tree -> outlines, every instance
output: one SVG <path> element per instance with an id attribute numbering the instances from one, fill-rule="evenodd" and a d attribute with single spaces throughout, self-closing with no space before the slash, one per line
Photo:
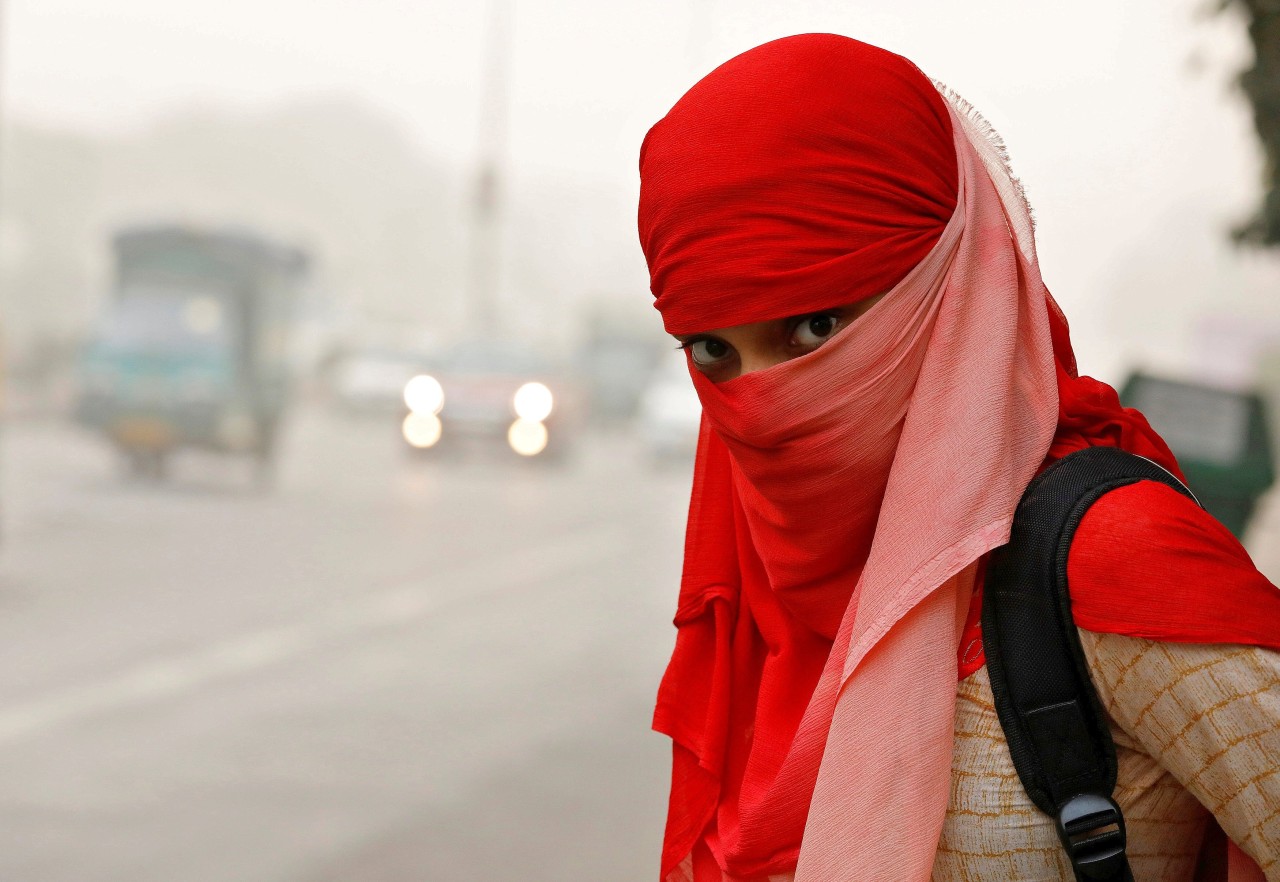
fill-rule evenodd
<path id="1" fill-rule="evenodd" d="M 1243 9 L 1248 20 L 1248 32 L 1254 48 L 1254 63 L 1240 74 L 1239 83 L 1252 107 L 1255 126 L 1263 147 L 1265 160 L 1262 203 L 1254 215 L 1236 229 L 1234 234 L 1238 241 L 1270 247 L 1280 246 L 1280 0 L 1221 0 L 1223 10 L 1233 5 Z"/>

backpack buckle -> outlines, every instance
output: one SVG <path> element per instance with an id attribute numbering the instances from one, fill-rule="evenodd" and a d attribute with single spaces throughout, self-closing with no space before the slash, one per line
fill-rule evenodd
<path id="1" fill-rule="evenodd" d="M 1109 797 L 1092 794 L 1081 794 L 1070 799 L 1060 808 L 1056 820 L 1057 832 L 1079 880 L 1122 880 L 1126 878 L 1127 864 L 1125 855 L 1126 835 L 1124 820 L 1118 805 Z"/>

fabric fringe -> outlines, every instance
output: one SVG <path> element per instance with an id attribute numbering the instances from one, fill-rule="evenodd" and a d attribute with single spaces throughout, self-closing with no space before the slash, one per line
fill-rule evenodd
<path id="1" fill-rule="evenodd" d="M 1014 174 L 1007 145 L 1001 135 L 973 104 L 940 80 L 930 77 L 931 82 L 949 103 L 972 125 L 973 129 L 983 136 L 991 154 L 997 157 L 1013 190 L 1021 201 L 1025 209 L 1034 234 L 1036 226 L 1035 212 L 1027 198 L 1023 182 Z"/>

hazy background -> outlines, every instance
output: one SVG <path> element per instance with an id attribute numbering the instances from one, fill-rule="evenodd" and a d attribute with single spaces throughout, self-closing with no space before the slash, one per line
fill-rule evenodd
<path id="1" fill-rule="evenodd" d="M 0 318 L 5 356 L 0 578 L 0 876 L 40 880 L 653 879 L 663 819 L 668 744 L 646 731 L 653 693 L 670 645 L 693 417 L 651 304 L 634 225 L 638 146 L 648 126 L 713 65 L 770 38 L 808 31 L 837 31 L 900 52 L 971 100 L 1001 132 L 1036 213 L 1043 276 L 1068 313 L 1082 370 L 1118 384 L 1135 368 L 1235 385 L 1250 382 L 1280 339 L 1277 256 L 1233 247 L 1227 234 L 1257 203 L 1261 161 L 1248 110 L 1231 83 L 1250 57 L 1241 17 L 1202 0 L 1107 2 L 668 0 L 438 2 L 250 0 L 5 0 L 0 48 Z M 268 480 L 255 480 L 238 458 L 181 450 L 162 466 L 138 461 L 74 419 L 85 391 L 87 350 L 112 302 L 112 233 L 130 224 L 257 232 L 305 250 L 313 261 L 294 329 L 293 391 Z M 545 381 L 555 393 L 554 462 L 523 461 L 498 441 L 478 450 L 414 454 L 402 436 L 401 384 L 454 349 L 498 353 L 512 340 L 544 364 L 514 379 Z M 1251 542 L 1265 570 L 1278 561 L 1261 527 Z"/>
<path id="2" fill-rule="evenodd" d="M 1206 357 L 1194 325 L 1209 310 L 1273 326 L 1263 292 L 1276 283 L 1275 262 L 1229 249 L 1223 230 L 1252 207 L 1260 162 L 1246 106 L 1230 85 L 1249 53 L 1237 14 L 1208 15 L 1206 2 L 1088 3 L 1043 8 L 1013 3 L 921 3 L 775 2 L 520 3 L 509 0 L 509 118 L 504 171 L 502 314 L 492 320 L 526 322 L 560 342 L 571 341 L 581 309 L 644 313 L 645 274 L 634 231 L 637 146 L 645 131 L 695 78 L 723 59 L 778 35 L 820 30 L 849 34 L 903 53 L 972 100 L 1002 133 L 1036 210 L 1044 274 L 1072 318 L 1082 364 L 1111 379 L 1136 359 L 1199 367 Z M 105 5 L 66 0 L 10 1 L 6 14 L 3 268 L 11 349 L 22 350 L 32 335 L 76 332 L 102 296 L 103 232 L 122 220 L 155 215 L 253 222 L 318 249 L 335 299 L 361 326 L 411 321 L 456 332 L 468 314 L 462 303 L 466 203 L 477 158 L 488 3 L 344 3 L 232 0 L 214 5 L 126 0 Z"/>

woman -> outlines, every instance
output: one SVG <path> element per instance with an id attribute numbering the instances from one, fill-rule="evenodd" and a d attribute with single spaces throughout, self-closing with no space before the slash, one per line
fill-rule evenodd
<path id="1" fill-rule="evenodd" d="M 1065 320 L 1040 279 L 1029 212 L 997 139 L 973 111 L 900 57 L 845 37 L 808 34 L 768 43 L 729 61 L 694 86 L 648 134 L 641 151 L 640 236 L 664 326 L 684 347 L 704 411 L 690 511 L 674 653 L 660 690 L 654 726 L 674 740 L 674 764 L 662 880 L 1055 880 L 1072 878 L 1050 819 L 1037 812 L 1017 781 L 992 706 L 978 623 L 983 556 L 1006 541 L 1014 508 L 1028 481 L 1045 465 L 1084 446 L 1116 445 L 1178 470 L 1169 449 L 1138 412 L 1122 408 L 1110 387 L 1076 373 Z M 1274 880 L 1280 872 L 1280 654 L 1280 596 L 1226 530 L 1174 491 L 1147 481 L 1109 494 L 1088 514 L 1073 544 L 1069 572 L 1076 619 L 1121 757 L 1117 797 L 1128 818 L 1130 860 L 1138 880 L 1191 880 L 1210 816 Z"/>

